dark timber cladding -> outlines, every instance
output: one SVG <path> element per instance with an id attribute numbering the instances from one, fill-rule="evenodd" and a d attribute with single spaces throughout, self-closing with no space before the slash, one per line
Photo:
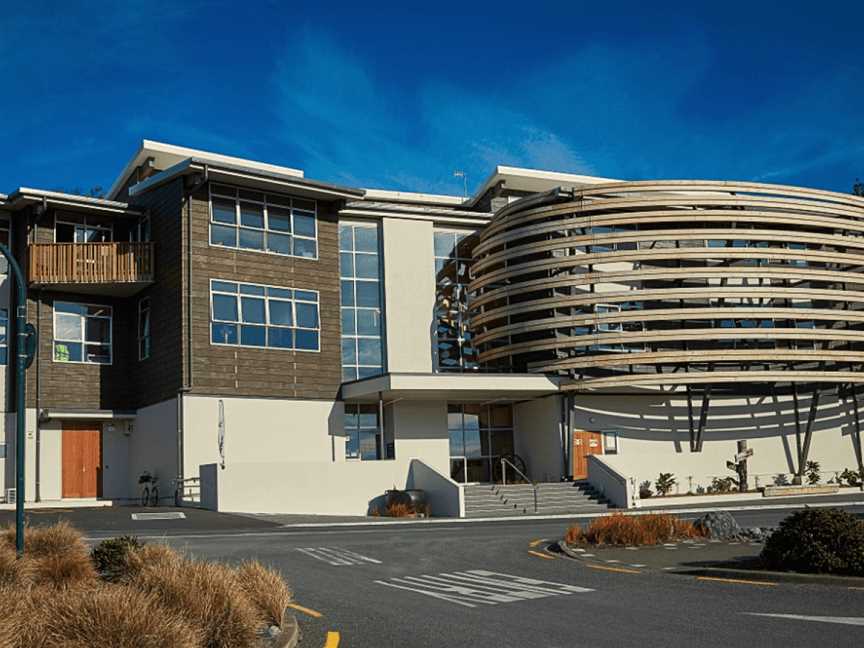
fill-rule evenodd
<path id="1" fill-rule="evenodd" d="M 192 372 L 190 385 L 192 393 L 290 398 L 331 399 L 336 397 L 341 380 L 337 205 L 333 202 L 317 200 L 318 240 L 318 260 L 214 246 L 209 245 L 210 210 L 207 186 L 202 186 L 190 200 L 192 235 Z M 210 343 L 210 279 L 251 283 L 318 291 L 320 307 L 320 352 L 214 345 Z"/>

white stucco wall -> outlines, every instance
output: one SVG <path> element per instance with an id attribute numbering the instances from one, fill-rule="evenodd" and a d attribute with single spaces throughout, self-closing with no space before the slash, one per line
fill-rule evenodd
<path id="1" fill-rule="evenodd" d="M 536 481 L 558 481 L 562 475 L 562 450 L 559 423 L 561 410 L 560 397 L 556 395 L 516 404 L 514 408 L 514 441 L 515 451 L 527 464 L 529 477 Z"/>
<path id="2" fill-rule="evenodd" d="M 795 425 L 791 399 L 766 397 L 741 399 L 712 398 L 702 453 L 691 453 L 689 447 L 689 429 L 686 398 L 673 398 L 657 395 L 575 396 L 574 428 L 596 431 L 616 431 L 619 436 L 619 454 L 604 456 L 608 464 L 623 474 L 641 481 L 648 480 L 654 482 L 661 471 L 675 473 L 681 492 L 687 492 L 692 477 L 692 488 L 709 485 L 713 476 L 735 476 L 725 465 L 737 452 L 736 440 L 746 440 L 755 453 L 748 463 L 752 488 L 758 474 L 762 486 L 778 473 L 792 473 L 796 467 Z M 836 395 L 824 395 L 820 401 L 809 458 L 820 463 L 824 480 L 833 475 L 833 471 L 856 467 L 851 435 L 853 422 L 851 406 L 837 400 Z M 810 400 L 802 395 L 800 402 L 802 433 L 807 417 Z M 694 398 L 694 417 L 697 425 L 701 398 Z"/>
<path id="3" fill-rule="evenodd" d="M 432 222 L 383 218 L 384 281 L 386 312 L 386 331 L 387 363 L 389 372 L 432 372 L 432 348 L 433 314 L 435 302 L 435 280 L 433 238 L 433 226 Z"/>
<path id="4" fill-rule="evenodd" d="M 184 476 L 197 476 L 201 464 L 219 463 L 218 439 L 219 401 L 223 401 L 225 425 L 225 463 L 276 462 L 345 461 L 344 407 L 341 402 L 326 401 L 196 396 L 185 396 L 183 409 L 184 423 Z"/>
<path id="5" fill-rule="evenodd" d="M 442 401 L 413 401 L 401 400 L 387 406 L 385 410 L 385 420 L 388 427 L 392 425 L 395 438 L 396 458 L 400 460 L 414 458 L 421 459 L 429 466 L 443 475 L 449 475 L 449 438 L 447 428 L 447 403 Z"/>
<path id="6" fill-rule="evenodd" d="M 177 477 L 177 400 L 172 398 L 162 402 L 139 409 L 128 439 L 128 459 L 126 475 L 127 492 L 129 497 L 138 498 L 140 491 L 137 478 L 146 470 L 159 478 L 160 498 L 174 497 L 170 482 Z"/>

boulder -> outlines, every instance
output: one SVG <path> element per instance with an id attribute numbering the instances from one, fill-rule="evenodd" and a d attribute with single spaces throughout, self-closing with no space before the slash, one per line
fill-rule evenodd
<path id="1" fill-rule="evenodd" d="M 744 531 L 738 523 L 730 513 L 726 511 L 712 511 L 699 518 L 694 522 L 694 526 L 705 534 L 708 538 L 720 540 L 735 540 L 744 537 Z"/>

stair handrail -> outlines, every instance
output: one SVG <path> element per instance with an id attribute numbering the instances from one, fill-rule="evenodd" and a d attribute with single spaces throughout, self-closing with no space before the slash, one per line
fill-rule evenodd
<path id="1" fill-rule="evenodd" d="M 506 486 L 506 467 L 509 465 L 515 472 L 532 485 L 534 504 L 534 512 L 538 513 L 538 487 L 536 483 L 532 481 L 516 466 L 511 462 L 502 456 L 500 459 L 502 467 L 502 486 Z"/>

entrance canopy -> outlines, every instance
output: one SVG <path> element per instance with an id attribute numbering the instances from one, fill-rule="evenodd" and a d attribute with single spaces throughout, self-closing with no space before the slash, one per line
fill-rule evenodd
<path id="1" fill-rule="evenodd" d="M 419 400 L 449 400 L 486 402 L 527 400 L 559 392 L 558 380 L 539 374 L 489 374 L 477 373 L 465 374 L 445 373 L 431 374 L 409 373 L 390 373 L 343 384 L 341 388 L 342 399 L 347 402 L 373 402 L 381 398 L 388 401 L 400 399 Z"/>

